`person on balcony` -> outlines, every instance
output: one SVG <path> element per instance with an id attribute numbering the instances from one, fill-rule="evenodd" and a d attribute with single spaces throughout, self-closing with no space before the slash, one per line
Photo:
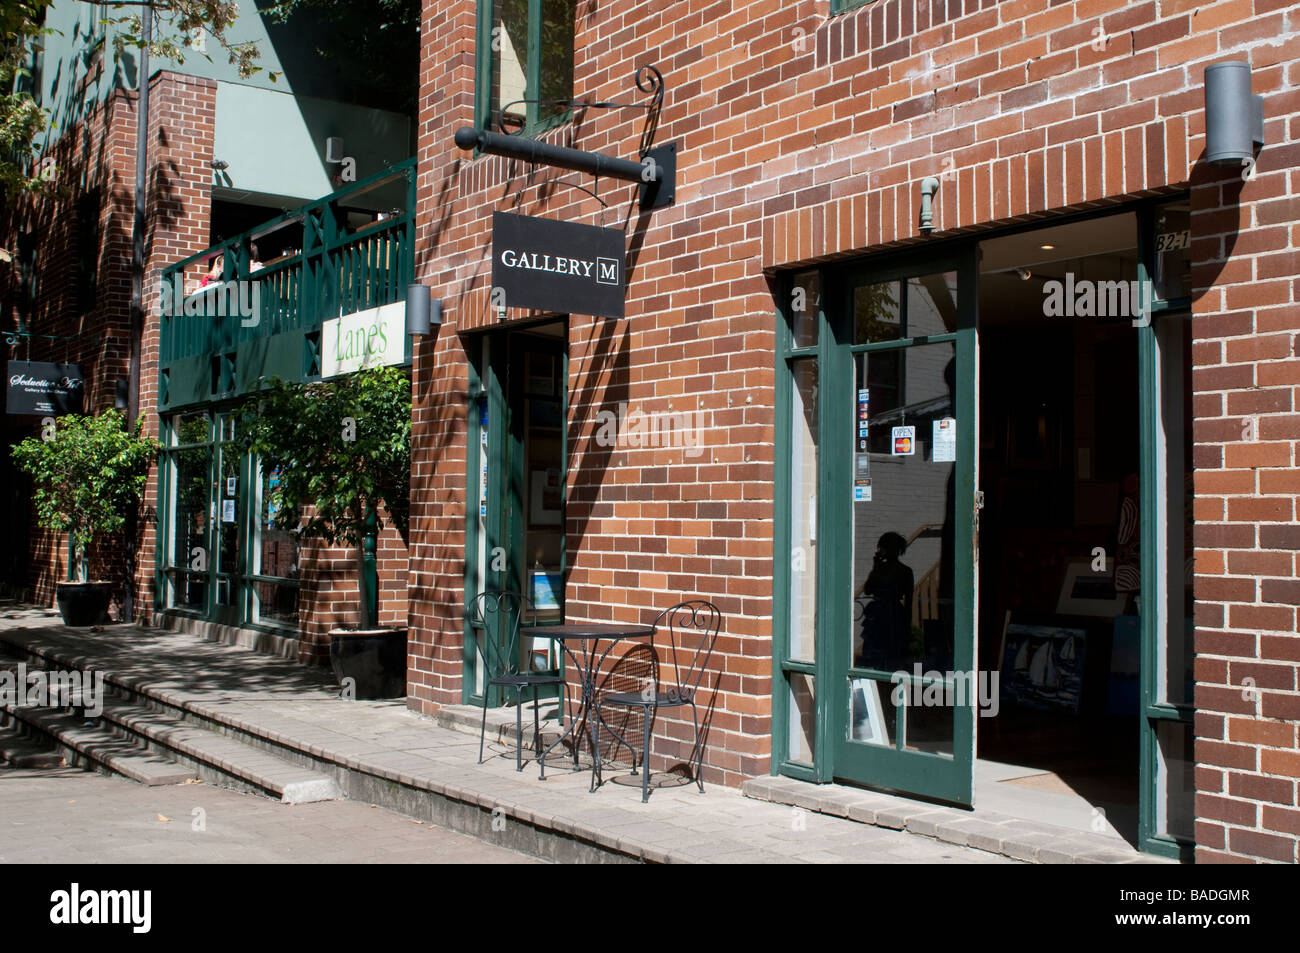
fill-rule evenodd
<path id="1" fill-rule="evenodd" d="M 224 254 L 219 254 L 213 259 L 211 267 L 207 274 L 200 280 L 199 287 L 203 288 L 212 283 L 222 281 L 224 265 Z"/>

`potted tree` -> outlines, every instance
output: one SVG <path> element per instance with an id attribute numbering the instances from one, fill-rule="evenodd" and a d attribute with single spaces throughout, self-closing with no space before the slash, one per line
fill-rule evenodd
<path id="1" fill-rule="evenodd" d="M 375 560 L 381 504 L 405 541 L 408 534 L 410 458 L 410 382 L 400 369 L 380 366 L 328 381 L 291 385 L 275 379 L 266 391 L 245 403 L 240 431 L 243 448 L 259 455 L 263 469 L 279 475 L 270 501 L 276 527 L 297 532 L 299 537 L 355 547 L 359 579 L 359 596 L 355 623 L 329 631 L 331 665 L 341 684 L 351 678 L 356 698 L 388 698 L 406 694 L 406 629 L 378 627 L 379 592 Z"/>
<path id="2" fill-rule="evenodd" d="M 70 414 L 47 423 L 40 438 L 30 436 L 11 449 L 15 463 L 32 477 L 38 522 L 43 528 L 70 535 L 69 581 L 56 584 L 56 602 L 66 626 L 88 626 L 104 621 L 114 585 L 109 581 L 89 580 L 89 550 L 98 538 L 122 530 L 129 508 L 138 506 L 158 444 L 153 439 L 142 435 L 143 418 L 138 418 L 132 431 L 125 430 L 122 413 L 110 408 L 97 416 Z"/>

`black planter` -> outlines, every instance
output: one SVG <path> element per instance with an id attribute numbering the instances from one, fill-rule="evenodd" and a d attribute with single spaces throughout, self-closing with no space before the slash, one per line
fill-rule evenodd
<path id="1" fill-rule="evenodd" d="M 344 678 L 353 678 L 354 699 L 367 700 L 406 697 L 407 632 L 404 628 L 360 631 L 334 630 L 329 633 L 331 667 L 341 686 L 346 685 Z"/>
<path id="2" fill-rule="evenodd" d="M 65 625 L 83 627 L 108 622 L 107 609 L 111 598 L 112 584 L 108 582 L 59 582 L 56 587 L 56 602 Z"/>

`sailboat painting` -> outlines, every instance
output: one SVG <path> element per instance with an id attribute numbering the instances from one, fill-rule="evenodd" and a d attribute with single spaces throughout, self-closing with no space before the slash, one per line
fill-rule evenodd
<path id="1" fill-rule="evenodd" d="M 1007 626 L 1001 685 L 1003 700 L 1036 709 L 1061 709 L 1078 713 L 1081 700 L 1086 652 L 1086 632 L 1082 629 L 1012 623 Z"/>

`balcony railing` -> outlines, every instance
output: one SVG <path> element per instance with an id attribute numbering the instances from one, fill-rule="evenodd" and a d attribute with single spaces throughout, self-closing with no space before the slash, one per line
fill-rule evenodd
<path id="1" fill-rule="evenodd" d="M 165 268 L 160 321 L 159 408 L 174 408 L 240 396 L 275 375 L 288 380 L 309 380 L 320 376 L 320 327 L 326 320 L 403 300 L 414 269 L 415 159 L 407 160 Z M 367 194 L 385 188 L 395 192 L 400 182 L 406 198 L 401 209 L 354 229 L 348 225 L 348 207 Z M 253 271 L 250 267 L 250 245 L 278 230 L 301 225 L 301 246 Z M 219 254 L 222 258 L 222 279 L 197 288 Z"/>

